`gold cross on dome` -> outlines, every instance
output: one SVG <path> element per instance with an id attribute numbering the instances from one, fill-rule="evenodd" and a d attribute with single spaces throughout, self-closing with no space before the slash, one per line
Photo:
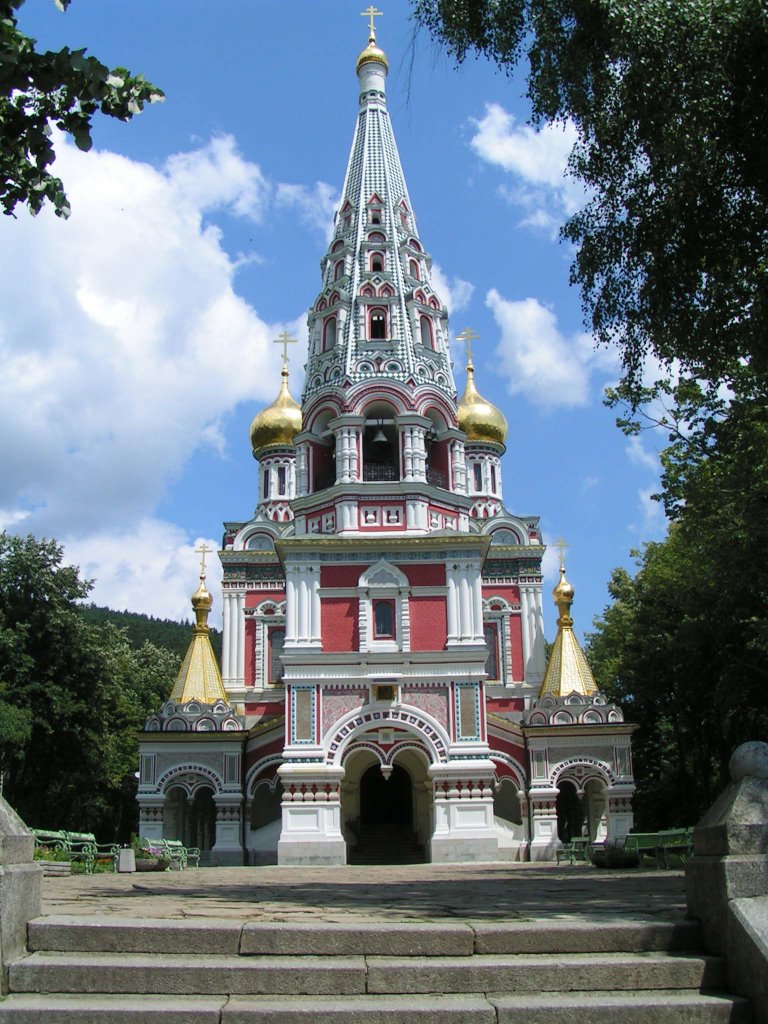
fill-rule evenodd
<path id="1" fill-rule="evenodd" d="M 282 346 L 282 350 L 283 368 L 286 369 L 289 359 L 287 352 L 287 346 L 292 343 L 298 343 L 298 339 L 291 337 L 287 331 L 283 331 L 281 335 L 272 342 Z"/>
<path id="2" fill-rule="evenodd" d="M 465 350 L 468 361 L 472 361 L 472 353 L 471 344 L 473 340 L 480 340 L 480 335 L 476 333 L 470 328 L 466 328 L 457 336 L 457 340 L 463 341 L 465 344 Z"/>
<path id="3" fill-rule="evenodd" d="M 567 543 L 562 537 L 557 540 L 553 542 L 555 547 L 559 548 L 560 556 L 560 564 L 564 569 L 564 555 L 565 549 L 570 547 L 571 545 Z"/>
<path id="4" fill-rule="evenodd" d="M 201 562 L 200 575 L 201 579 L 205 579 L 205 559 L 207 553 L 212 553 L 213 549 L 209 547 L 203 542 L 202 542 L 200 547 L 195 549 L 195 553 L 201 554 Z"/>
<path id="5" fill-rule="evenodd" d="M 383 16 L 383 12 L 376 9 L 375 5 L 370 5 L 365 11 L 361 12 L 361 16 L 369 17 L 369 22 L 370 36 L 373 41 L 375 41 L 375 17 Z"/>

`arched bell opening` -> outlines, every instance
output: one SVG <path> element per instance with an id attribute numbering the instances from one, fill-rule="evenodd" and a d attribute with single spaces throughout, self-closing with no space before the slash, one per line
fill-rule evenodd
<path id="1" fill-rule="evenodd" d="M 249 834 L 246 840 L 246 845 L 249 851 L 248 862 L 252 864 L 277 864 L 277 848 L 282 826 L 282 802 L 283 788 L 281 782 L 278 778 L 273 786 L 268 780 L 263 780 L 256 785 L 250 805 L 249 824 Z"/>
<path id="2" fill-rule="evenodd" d="M 310 446 L 310 459 L 311 489 L 313 493 L 323 490 L 334 485 L 336 481 L 336 438 L 328 423 L 337 416 L 336 410 L 326 409 L 314 421 L 311 432 L 314 436 Z"/>
<path id="3" fill-rule="evenodd" d="M 365 410 L 365 427 L 363 437 L 363 479 L 370 482 L 383 481 L 395 481 L 400 479 L 399 435 L 394 418 L 394 409 L 383 403 L 375 402 Z"/>
<path id="4" fill-rule="evenodd" d="M 441 438 L 447 428 L 447 424 L 442 414 L 435 409 L 428 409 L 425 414 L 430 421 L 430 426 L 425 435 L 426 465 L 427 481 L 434 486 L 449 490 L 450 482 L 450 440 Z"/>

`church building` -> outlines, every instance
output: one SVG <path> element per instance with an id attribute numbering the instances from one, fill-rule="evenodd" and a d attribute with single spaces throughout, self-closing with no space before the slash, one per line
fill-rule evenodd
<path id="1" fill-rule="evenodd" d="M 631 724 L 599 693 L 572 626 L 573 590 L 562 567 L 553 595 L 559 615 L 557 636 L 547 664 L 544 639 L 541 562 L 544 551 L 538 517 L 506 509 L 501 481 L 507 421 L 477 390 L 469 330 L 459 335 L 467 347 L 466 381 L 460 399 L 454 379 L 446 308 L 430 282 L 431 259 L 420 237 L 386 105 L 387 57 L 376 44 L 372 16 L 369 43 L 357 59 L 359 110 L 332 239 L 323 258 L 321 287 L 308 314 L 308 356 L 301 404 L 291 396 L 285 334 L 282 378 L 276 400 L 253 419 L 250 441 L 258 466 L 258 504 L 251 520 L 226 522 L 220 558 L 223 566 L 223 650 L 220 670 L 211 649 L 207 621 L 212 604 L 202 564 L 191 645 L 166 705 L 148 720 L 140 740 L 140 832 L 147 837 L 179 838 L 204 850 L 204 862 L 219 864 L 333 864 L 416 861 L 443 862 L 553 859 L 559 843 L 578 835 L 610 840 L 625 835 L 632 825 Z"/>

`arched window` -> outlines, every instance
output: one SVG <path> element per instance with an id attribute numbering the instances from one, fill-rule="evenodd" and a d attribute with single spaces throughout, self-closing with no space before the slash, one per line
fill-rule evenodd
<path id="1" fill-rule="evenodd" d="M 419 266 L 417 261 L 412 258 L 409 262 L 409 273 L 415 280 L 420 280 L 420 271 Z"/>
<path id="2" fill-rule="evenodd" d="M 498 643 L 498 631 L 495 623 L 490 623 L 486 622 L 484 625 L 484 637 L 488 650 L 488 654 L 486 660 L 485 668 L 489 681 L 495 681 L 501 678 L 499 672 Z"/>
<path id="3" fill-rule="evenodd" d="M 335 263 L 334 270 L 334 275 L 333 279 L 336 280 L 340 279 L 343 276 L 345 268 L 343 259 Z"/>
<path id="4" fill-rule="evenodd" d="M 373 287 L 369 285 L 365 285 L 361 290 L 361 296 L 372 297 L 374 296 L 374 291 Z"/>
<path id="5" fill-rule="evenodd" d="M 334 291 L 330 298 L 330 304 L 332 305 L 340 301 L 340 295 L 338 292 Z"/>
<path id="6" fill-rule="evenodd" d="M 373 232 L 368 236 L 368 241 L 374 243 L 380 243 L 385 241 L 385 236 L 380 232 Z"/>
<path id="7" fill-rule="evenodd" d="M 413 238 L 409 239 L 410 246 L 416 251 L 421 253 L 422 249 L 421 246 L 417 240 Z"/>
<path id="8" fill-rule="evenodd" d="M 324 310 L 327 306 L 326 300 L 322 299 L 318 302 L 317 306 L 317 310 L 320 311 Z"/>
<path id="9" fill-rule="evenodd" d="M 336 344 L 337 326 L 337 322 L 335 317 L 329 317 L 324 323 L 323 347 L 323 351 L 328 351 L 334 348 Z"/>
<path id="10" fill-rule="evenodd" d="M 429 302 L 429 306 L 434 309 L 438 309 L 439 305 L 436 299 L 432 298 L 430 298 Z"/>
<path id="11" fill-rule="evenodd" d="M 393 639 L 395 636 L 395 601 L 390 599 L 378 599 L 372 601 L 372 605 L 374 624 L 373 639 Z"/>
<path id="12" fill-rule="evenodd" d="M 343 247 L 344 243 L 342 240 L 338 240 L 333 246 L 331 251 L 334 253 L 338 252 Z"/>
<path id="13" fill-rule="evenodd" d="M 370 222 L 373 224 L 381 224 L 381 210 L 375 209 L 370 211 Z"/>
<path id="14" fill-rule="evenodd" d="M 429 348 L 433 348 L 433 342 L 432 327 L 430 318 L 426 316 L 422 316 L 420 319 L 420 330 L 421 342 L 424 347 Z"/>
<path id="15" fill-rule="evenodd" d="M 381 340 L 387 338 L 387 323 L 386 310 L 379 307 L 373 307 L 369 314 L 369 338 L 373 340 Z"/>
<path id="16" fill-rule="evenodd" d="M 392 297 L 394 294 L 394 292 L 390 285 L 383 285 L 381 288 L 379 293 L 380 297 Z"/>
<path id="17" fill-rule="evenodd" d="M 382 253 L 375 252 L 370 255 L 370 270 L 373 272 L 383 272 L 384 268 L 384 258 Z"/>

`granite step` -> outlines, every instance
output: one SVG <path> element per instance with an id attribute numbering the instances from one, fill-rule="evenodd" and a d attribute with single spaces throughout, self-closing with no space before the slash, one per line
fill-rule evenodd
<path id="1" fill-rule="evenodd" d="M 0 1020 L 15 1024 L 358 1024 L 555 1024 L 571 1024 L 575 1018 L 582 1024 L 750 1024 L 751 1012 L 747 1000 L 717 994 L 658 990 L 638 993 L 595 992 L 588 993 L 439 995 L 279 997 L 210 996 L 14 994 L 0 1004 Z"/>
<path id="2" fill-rule="evenodd" d="M 305 956 L 247 956 L 121 953 L 77 953 L 38 951 L 10 964 L 10 989 L 15 992 L 122 993 L 257 995 L 330 995 L 434 993 L 525 992 L 668 989 L 720 989 L 725 983 L 724 960 L 713 956 L 655 953 L 560 954 L 556 959 L 548 954 L 476 954 L 470 957 Z"/>
<path id="3" fill-rule="evenodd" d="M 230 919 L 207 918 L 171 920 L 65 915 L 51 916 L 31 920 L 28 930 L 29 951 L 219 954 L 228 955 L 321 955 L 468 956 L 474 954 L 565 953 L 701 951 L 703 938 L 697 921 L 667 923 L 626 920 L 600 922 L 593 919 L 544 923 L 540 921 L 491 922 L 473 921 L 450 922 L 356 921 L 347 923 L 313 922 L 305 923 L 262 921 L 244 923 Z"/>

